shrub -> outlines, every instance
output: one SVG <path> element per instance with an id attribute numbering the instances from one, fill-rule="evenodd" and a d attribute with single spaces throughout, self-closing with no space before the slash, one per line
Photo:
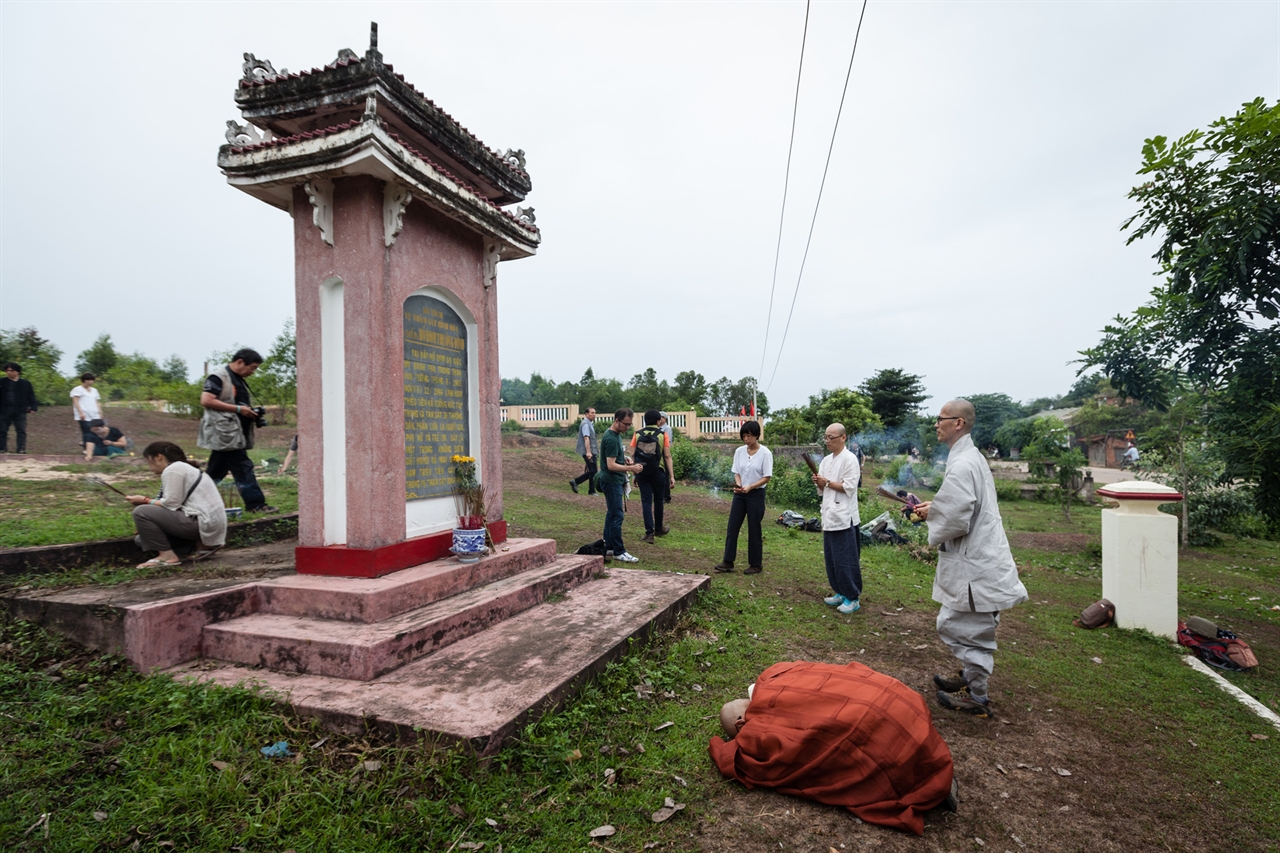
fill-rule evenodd
<path id="1" fill-rule="evenodd" d="M 672 446 L 673 475 L 679 480 L 705 482 L 724 488 L 732 487 L 734 482 L 732 472 L 732 458 L 709 448 L 702 447 L 692 441 L 678 440 Z"/>
<path id="2" fill-rule="evenodd" d="M 812 475 L 807 466 L 779 466 L 776 459 L 773 479 L 769 483 L 767 492 L 770 502 L 783 509 L 791 509 L 796 511 L 815 510 L 820 506 L 820 497 L 811 479 Z"/>
<path id="3" fill-rule="evenodd" d="M 514 420 L 505 420 L 501 422 L 500 431 L 503 433 L 518 433 L 523 432 L 523 428 L 519 422 Z"/>
<path id="4" fill-rule="evenodd" d="M 1016 480 L 1000 479 L 994 481 L 997 498 L 999 502 L 1018 500 L 1022 498 L 1021 482 Z"/>

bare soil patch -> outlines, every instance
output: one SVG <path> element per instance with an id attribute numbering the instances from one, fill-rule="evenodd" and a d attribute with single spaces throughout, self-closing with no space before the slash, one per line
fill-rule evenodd
<path id="1" fill-rule="evenodd" d="M 1010 544 L 1015 547 L 1062 553 L 1082 553 L 1092 546 L 1099 546 L 1099 539 L 1097 535 L 1082 533 L 1015 532 L 1009 533 Z"/>
<path id="2" fill-rule="evenodd" d="M 135 443 L 135 452 L 139 452 L 149 443 L 159 440 L 171 441 L 179 445 L 190 455 L 205 455 L 196 446 L 199 420 L 155 411 L 107 406 L 104 412 L 109 425 L 117 427 Z M 28 417 L 28 431 L 27 450 L 29 454 L 66 454 L 83 453 L 79 427 L 73 419 L 71 406 L 45 407 Z M 290 426 L 271 426 L 256 431 L 256 446 L 284 454 L 296 430 Z M 9 441 L 12 448 L 13 436 L 11 432 Z"/>

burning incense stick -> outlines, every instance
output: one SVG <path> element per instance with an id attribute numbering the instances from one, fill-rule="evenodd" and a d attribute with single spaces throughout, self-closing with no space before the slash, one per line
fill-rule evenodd
<path id="1" fill-rule="evenodd" d="M 86 475 L 83 479 L 87 482 L 103 486 L 115 492 L 123 497 L 127 497 L 124 492 L 121 491 L 100 477 L 92 475 Z"/>

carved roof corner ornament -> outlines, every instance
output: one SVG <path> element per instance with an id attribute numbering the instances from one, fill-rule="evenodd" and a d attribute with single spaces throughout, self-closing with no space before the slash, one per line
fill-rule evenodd
<path id="1" fill-rule="evenodd" d="M 536 223 L 535 209 L 531 206 L 529 207 L 516 207 L 517 218 L 521 221 L 534 226 Z"/>
<path id="2" fill-rule="evenodd" d="M 508 165 L 514 168 L 518 168 L 522 170 L 526 170 L 526 165 L 525 152 L 521 149 L 513 150 L 508 148 L 501 156 L 501 160 Z"/>
<path id="3" fill-rule="evenodd" d="M 496 267 L 501 258 L 501 246 L 495 241 L 486 241 L 483 256 L 483 280 L 486 290 L 496 284 Z"/>
<path id="4" fill-rule="evenodd" d="M 255 144 L 264 141 L 263 135 L 251 123 L 242 125 L 233 120 L 229 120 L 225 123 L 227 128 L 225 135 L 227 142 L 235 146 L 242 146 Z"/>
<path id="5" fill-rule="evenodd" d="M 246 52 L 243 56 L 245 60 L 242 67 L 244 81 L 252 82 L 273 77 L 286 76 L 289 72 L 283 67 L 277 71 L 269 60 L 256 58 L 254 54 Z"/>
<path id="6" fill-rule="evenodd" d="M 344 61 L 351 60 L 359 60 L 359 55 L 354 51 L 348 48 L 344 48 L 339 50 L 337 57 L 332 64 L 335 65 Z"/>
<path id="7" fill-rule="evenodd" d="M 366 97 L 365 110 L 362 117 L 363 122 L 377 121 L 377 99 L 375 95 L 371 94 Z"/>
<path id="8" fill-rule="evenodd" d="M 384 242 L 386 247 L 390 248 L 403 229 L 404 215 L 406 208 L 412 200 L 412 195 L 407 188 L 388 180 L 384 186 L 383 212 L 384 226 Z"/>
<path id="9" fill-rule="evenodd" d="M 316 177 L 305 183 L 304 188 L 313 207 L 313 224 L 320 230 L 322 241 L 330 246 L 334 246 L 333 233 L 333 194 L 334 186 L 331 179 L 320 177 Z"/>

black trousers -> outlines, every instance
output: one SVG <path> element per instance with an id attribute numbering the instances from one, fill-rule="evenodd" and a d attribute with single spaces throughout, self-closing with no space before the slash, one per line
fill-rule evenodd
<path id="1" fill-rule="evenodd" d="M 597 472 L 597 467 L 596 456 L 588 457 L 584 455 L 583 459 L 586 467 L 584 473 L 575 479 L 573 482 L 579 485 L 585 481 L 589 483 L 589 494 L 595 494 L 597 490 L 595 483 L 595 476 Z"/>
<path id="2" fill-rule="evenodd" d="M 744 518 L 748 523 L 748 562 L 751 567 L 762 566 L 762 522 L 765 512 L 765 488 L 759 488 L 747 493 L 735 493 L 731 505 L 723 561 L 730 566 L 735 562 L 738 546 L 738 537 Z"/>
<path id="3" fill-rule="evenodd" d="M 663 499 L 668 483 L 667 472 L 660 467 L 654 474 L 642 473 L 636 476 L 635 481 L 640 490 L 642 510 L 646 536 L 664 529 L 664 504 Z"/>
<path id="4" fill-rule="evenodd" d="M 254 466 L 245 450 L 210 451 L 206 472 L 215 483 L 219 483 L 230 472 L 244 501 L 246 510 L 252 512 L 266 505 L 266 499 L 256 479 Z"/>
<path id="5" fill-rule="evenodd" d="M 13 425 L 16 435 L 16 451 L 20 453 L 25 452 L 27 433 L 27 412 L 22 409 L 15 410 L 9 409 L 0 410 L 0 452 L 7 452 L 8 433 L 10 425 Z"/>

